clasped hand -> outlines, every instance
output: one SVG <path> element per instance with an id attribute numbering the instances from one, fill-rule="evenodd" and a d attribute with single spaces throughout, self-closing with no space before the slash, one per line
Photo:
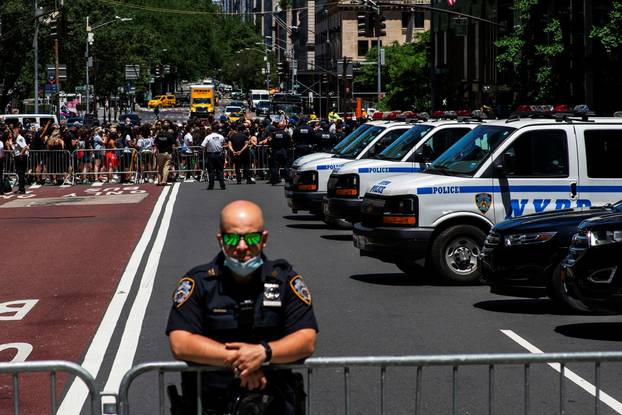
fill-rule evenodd
<path id="1" fill-rule="evenodd" d="M 225 344 L 226 349 L 232 352 L 225 361 L 225 365 L 231 367 L 241 380 L 241 386 L 250 390 L 257 389 L 264 389 L 267 383 L 265 376 L 261 367 L 266 358 L 266 353 L 264 347 L 259 344 L 252 344 L 235 342 Z"/>

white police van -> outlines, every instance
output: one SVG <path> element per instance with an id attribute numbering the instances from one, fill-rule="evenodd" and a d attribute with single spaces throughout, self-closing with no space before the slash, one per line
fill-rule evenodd
<path id="1" fill-rule="evenodd" d="M 419 269 L 413 261 L 424 258 L 442 277 L 459 282 L 470 282 L 479 280 L 478 258 L 487 233 L 493 225 L 506 219 L 532 213 L 571 208 L 583 208 L 618 201 L 622 190 L 622 170 L 619 166 L 622 155 L 622 120 L 618 118 L 566 118 L 560 119 L 511 119 L 486 123 L 475 128 L 433 162 L 426 172 L 413 176 L 390 177 L 375 183 L 365 196 L 361 208 L 361 222 L 354 224 L 354 244 L 363 256 L 371 256 L 395 264 L 408 274 L 415 274 Z"/>
<path id="2" fill-rule="evenodd" d="M 467 133 L 480 124 L 466 119 L 462 121 L 442 120 L 429 121 L 415 124 L 381 153 L 377 155 L 372 159 L 364 159 L 347 163 L 332 172 L 329 178 L 327 189 L 327 195 L 324 199 L 323 210 L 325 220 L 331 224 L 343 220 L 352 223 L 358 221 L 363 196 L 375 182 L 386 177 L 398 175 L 409 175 L 420 172 L 431 162 Z"/>
<path id="3" fill-rule="evenodd" d="M 381 152 L 412 126 L 412 123 L 383 121 L 381 122 L 372 122 L 370 126 L 350 144 L 331 157 L 314 160 L 306 163 L 297 168 L 293 177 L 291 186 L 286 189 L 287 202 L 293 213 L 300 211 L 308 211 L 314 213 L 321 213 L 322 200 L 326 194 L 327 184 L 329 176 L 334 169 L 348 162 L 366 157 L 370 157 Z"/>
<path id="4" fill-rule="evenodd" d="M 318 152 L 299 157 L 294 160 L 292 164 L 292 174 L 302 165 L 308 162 L 324 158 L 332 157 L 340 151 L 349 145 L 374 124 L 383 124 L 378 122 L 374 123 L 364 123 L 358 127 L 344 138 L 332 148 L 331 152 Z M 289 176 L 293 177 L 293 174 Z"/>

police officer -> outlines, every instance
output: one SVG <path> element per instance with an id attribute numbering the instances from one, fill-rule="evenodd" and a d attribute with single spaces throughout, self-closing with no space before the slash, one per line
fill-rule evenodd
<path id="1" fill-rule="evenodd" d="M 312 127 L 303 120 L 300 120 L 297 126 L 294 130 L 292 135 L 292 139 L 294 143 L 295 148 L 295 152 L 294 159 L 314 152 L 314 147 L 316 143 L 315 137 L 315 133 Z"/>
<path id="2" fill-rule="evenodd" d="M 224 151 L 225 140 L 224 136 L 216 132 L 212 132 L 211 126 L 206 128 L 207 135 L 201 144 L 201 146 L 205 149 L 206 154 L 209 178 L 208 186 L 208 190 L 212 190 L 214 187 L 216 178 L 219 182 L 221 190 L 225 190 L 224 173 L 225 149 Z"/>
<path id="3" fill-rule="evenodd" d="M 157 135 L 155 139 L 155 145 L 158 151 L 157 160 L 157 185 L 163 186 L 167 185 L 168 175 L 172 165 L 171 162 L 171 155 L 175 141 L 174 132 L 171 127 L 169 121 L 164 121 L 162 130 Z"/>
<path id="4" fill-rule="evenodd" d="M 267 143 L 270 147 L 271 151 L 270 164 L 270 184 L 275 185 L 280 183 L 280 169 L 285 168 L 285 178 L 287 181 L 289 174 L 287 167 L 288 156 L 287 151 L 289 145 L 291 141 L 290 135 L 284 130 L 285 126 L 285 121 L 280 121 L 277 126 L 263 143 Z"/>
<path id="5" fill-rule="evenodd" d="M 283 364 L 302 360 L 314 352 L 318 326 L 313 312 L 311 295 L 302 278 L 286 260 L 270 260 L 262 253 L 269 233 L 265 228 L 261 208 L 252 202 L 238 200 L 224 207 L 220 216 L 220 233 L 216 236 L 222 250 L 211 263 L 193 268 L 179 282 L 174 295 L 166 331 L 174 358 L 179 360 L 222 367 L 222 371 L 202 373 L 201 378 L 203 407 L 211 414 L 237 413 L 232 408 L 232 401 L 247 402 L 255 412 L 238 412 L 277 415 L 299 414 L 304 406 L 303 378 L 285 370 L 277 370 L 266 363 Z M 196 374 L 182 373 L 182 381 L 184 414 L 196 413 Z"/>
<path id="6" fill-rule="evenodd" d="M 25 179 L 28 161 L 28 155 L 29 147 L 23 135 L 22 137 L 20 128 L 17 124 L 13 130 L 12 150 L 15 163 L 15 168 L 18 179 L 18 194 L 25 194 L 25 185 L 26 181 Z"/>
<path id="7" fill-rule="evenodd" d="M 335 134 L 330 132 L 330 123 L 323 121 L 320 124 L 320 128 L 316 131 L 317 150 L 327 152 L 331 150 L 337 143 L 337 138 Z"/>

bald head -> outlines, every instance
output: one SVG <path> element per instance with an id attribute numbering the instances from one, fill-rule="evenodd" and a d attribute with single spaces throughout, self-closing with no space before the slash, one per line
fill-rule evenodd
<path id="1" fill-rule="evenodd" d="M 237 233 L 241 234 L 251 232 L 255 232 L 263 230 L 264 224 L 263 213 L 260 207 L 256 204 L 252 202 L 244 200 L 240 200 L 229 203 L 225 206 L 221 212 L 220 219 L 220 224 L 221 232 L 232 233 Z"/>

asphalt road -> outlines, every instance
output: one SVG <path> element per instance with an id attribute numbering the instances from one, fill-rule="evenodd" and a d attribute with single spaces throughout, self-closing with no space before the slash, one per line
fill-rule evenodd
<path id="1" fill-rule="evenodd" d="M 619 316 L 574 315 L 561 312 L 549 300 L 528 300 L 494 296 L 483 286 L 451 286 L 440 282 L 422 268 L 420 278 L 409 278 L 392 265 L 359 256 L 352 244 L 350 231 L 329 229 L 313 216 L 293 215 L 287 210 L 282 186 L 229 184 L 226 191 L 206 191 L 206 183 L 183 183 L 169 198 L 170 206 L 174 202 L 168 233 L 164 232 L 165 218 L 149 246 L 154 260 L 159 263 L 142 325 L 137 320 L 130 300 L 120 318 L 143 328 L 123 334 L 124 324 L 118 325 L 98 378 L 101 387 L 108 382 L 108 375 L 119 356 L 128 356 L 124 336 L 134 334 L 138 340 L 134 363 L 171 359 L 164 330 L 176 280 L 195 265 L 207 262 L 218 252 L 215 236 L 218 226 L 218 211 L 229 201 L 244 197 L 263 206 L 270 235 L 266 255 L 287 258 L 304 277 L 311 291 L 320 328 L 316 356 L 360 356 L 527 352 L 520 339 L 545 352 L 594 351 L 618 351 L 622 333 Z M 462 368 L 458 373 L 457 414 L 487 414 L 488 367 Z M 324 369 L 313 373 L 312 409 L 314 414 L 344 414 L 344 377 L 340 370 Z M 380 414 L 380 369 L 354 369 L 350 372 L 351 414 Z M 539 365 L 532 368 L 530 380 L 531 414 L 559 414 L 559 374 L 549 366 Z M 424 368 L 422 414 L 452 413 L 452 368 Z M 523 368 L 514 366 L 496 370 L 494 386 L 494 413 L 523 414 Z M 415 369 L 387 368 L 384 408 L 387 414 L 413 413 L 415 378 Z M 144 375 L 131 388 L 132 414 L 155 414 L 158 403 L 156 375 Z M 594 398 L 570 381 L 566 381 L 565 402 L 567 414 L 593 413 Z M 622 365 L 603 365 L 602 390 L 622 401 Z M 588 382 L 594 383 L 593 365 L 570 365 L 571 369 Z M 128 298 L 133 298 L 146 285 L 136 280 Z M 621 406 L 614 410 L 602 403 L 601 414 L 622 413 Z M 177 383 L 178 375 L 166 375 L 166 383 Z M 146 257 L 141 264 L 141 271 L 153 266 Z M 157 236 L 166 237 L 160 250 Z"/>

